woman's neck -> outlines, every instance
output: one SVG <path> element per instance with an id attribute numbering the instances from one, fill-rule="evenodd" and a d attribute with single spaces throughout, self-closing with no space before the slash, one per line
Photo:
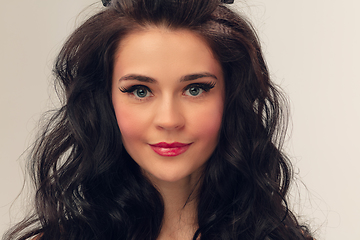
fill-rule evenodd
<path id="1" fill-rule="evenodd" d="M 177 240 L 175 239 L 187 240 L 191 240 L 198 226 L 197 221 L 197 204 L 196 199 L 190 200 L 177 198 L 175 197 L 170 197 L 164 198 L 164 215 L 162 227 L 158 240 L 166 239 L 170 239 Z"/>
<path id="2" fill-rule="evenodd" d="M 155 179 L 150 176 L 149 177 L 151 181 L 161 194 L 164 202 L 164 215 L 162 227 L 158 240 L 168 239 L 177 240 L 191 240 L 198 227 L 197 218 L 198 193 L 200 182 L 200 176 L 193 176 L 193 175 L 176 182 L 166 182 Z"/>

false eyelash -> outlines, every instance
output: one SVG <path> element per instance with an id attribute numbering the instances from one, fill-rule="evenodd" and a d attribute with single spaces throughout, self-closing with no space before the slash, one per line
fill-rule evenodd
<path id="1" fill-rule="evenodd" d="M 215 87 L 216 83 L 217 82 L 210 82 L 206 83 L 193 83 L 186 86 L 183 90 L 184 92 L 192 87 L 196 87 L 200 88 L 206 92 L 208 92 L 213 88 Z M 136 90 L 140 88 L 144 88 L 151 93 L 153 92 L 146 86 L 144 85 L 132 85 L 134 86 L 126 87 L 128 88 L 124 87 L 119 88 L 120 91 L 124 93 L 132 93 Z"/>
<path id="2" fill-rule="evenodd" d="M 135 85 L 131 86 L 127 88 L 123 87 L 119 88 L 120 91 L 124 93 L 131 93 L 135 91 L 135 90 L 140 88 L 144 88 L 151 93 L 151 90 L 147 87 L 143 85 Z"/>
<path id="3" fill-rule="evenodd" d="M 206 92 L 210 91 L 211 89 L 215 87 L 216 83 L 214 82 L 209 82 L 207 83 L 196 83 L 190 84 L 184 88 L 184 91 L 187 90 L 192 87 L 198 87 L 202 89 Z"/>

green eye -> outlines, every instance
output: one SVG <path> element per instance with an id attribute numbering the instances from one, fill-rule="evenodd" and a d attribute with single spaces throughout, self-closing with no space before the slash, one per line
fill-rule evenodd
<path id="1" fill-rule="evenodd" d="M 215 82 L 211 82 L 209 83 L 195 83 L 191 84 L 186 87 L 185 86 L 184 93 L 185 95 L 193 97 L 196 97 L 204 93 L 204 92 L 208 92 L 214 87 L 216 83 Z"/>
<path id="2" fill-rule="evenodd" d="M 134 96 L 139 99 L 144 99 L 142 98 L 150 97 L 152 94 L 151 90 L 146 86 L 142 85 L 135 85 L 128 88 L 123 87 L 118 89 L 121 91 L 121 92 L 130 94 Z"/>
<path id="3" fill-rule="evenodd" d="M 196 96 L 200 95 L 204 90 L 199 87 L 190 87 L 186 92 L 185 94 L 187 95 Z"/>
<path id="4" fill-rule="evenodd" d="M 133 91 L 133 94 L 138 97 L 140 98 L 144 98 L 144 97 L 148 96 L 149 92 L 147 89 L 142 87 L 143 88 L 139 88 Z"/>

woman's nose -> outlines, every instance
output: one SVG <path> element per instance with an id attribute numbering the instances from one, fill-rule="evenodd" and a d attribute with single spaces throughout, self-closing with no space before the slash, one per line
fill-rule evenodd
<path id="1" fill-rule="evenodd" d="M 165 130 L 169 130 L 180 129 L 184 126 L 185 122 L 185 120 L 182 107 L 178 101 L 173 99 L 165 99 L 167 100 L 163 100 L 157 105 L 156 114 L 156 115 L 154 119 L 154 122 L 157 128 Z"/>

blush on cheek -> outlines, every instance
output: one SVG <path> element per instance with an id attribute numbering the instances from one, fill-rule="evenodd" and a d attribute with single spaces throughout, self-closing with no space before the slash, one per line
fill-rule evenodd
<path id="1" fill-rule="evenodd" d="M 122 136 L 127 138 L 130 139 L 136 138 L 140 133 L 141 132 L 139 128 L 140 125 L 133 121 L 132 121 L 129 119 L 123 118 L 125 119 L 122 119 L 118 120 L 118 123 L 120 130 Z"/>
<path id="2" fill-rule="evenodd" d="M 221 126 L 222 118 L 222 111 L 215 112 L 210 110 L 211 111 L 199 112 L 202 114 L 199 114 L 196 118 L 197 128 L 196 126 L 197 132 L 197 134 L 203 138 L 212 139 L 212 140 L 217 139 L 219 131 Z"/>
<path id="3" fill-rule="evenodd" d="M 130 110 L 126 108 L 124 108 L 118 107 L 116 110 L 116 116 L 118 125 L 120 129 L 121 134 L 124 136 L 130 137 L 131 139 L 131 136 L 136 135 L 136 133 L 141 125 L 142 124 L 137 122 L 138 120 L 134 117 L 134 113 Z"/>
<path id="4" fill-rule="evenodd" d="M 221 117 L 219 118 L 217 118 L 212 122 L 207 125 L 206 129 L 204 129 L 204 136 L 206 136 L 210 138 L 216 138 L 217 140 L 221 124 Z"/>

